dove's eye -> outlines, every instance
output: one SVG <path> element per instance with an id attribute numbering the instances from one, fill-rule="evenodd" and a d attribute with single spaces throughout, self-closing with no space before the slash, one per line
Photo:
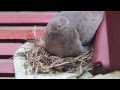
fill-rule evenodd
<path id="1" fill-rule="evenodd" d="M 59 23 L 58 27 L 60 28 L 61 26 Z"/>

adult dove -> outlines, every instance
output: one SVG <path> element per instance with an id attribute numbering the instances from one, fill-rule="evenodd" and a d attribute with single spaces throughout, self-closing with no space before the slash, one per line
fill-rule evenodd
<path id="1" fill-rule="evenodd" d="M 62 11 L 54 17 L 47 25 L 45 33 L 45 42 L 46 50 L 50 53 L 54 55 L 65 57 L 70 56 L 77 56 L 82 53 L 87 51 L 87 50 L 91 48 L 91 44 L 96 32 L 97 31 L 100 24 L 102 20 L 104 15 L 104 11 Z"/>

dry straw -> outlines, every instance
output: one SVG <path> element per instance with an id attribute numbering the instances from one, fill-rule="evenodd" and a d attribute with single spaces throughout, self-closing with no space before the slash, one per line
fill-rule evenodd
<path id="1" fill-rule="evenodd" d="M 92 60 L 93 50 L 92 48 L 88 51 L 79 55 L 80 56 L 74 57 L 62 57 L 50 55 L 45 49 L 45 45 L 44 40 L 39 37 L 38 38 L 35 32 L 35 30 L 36 26 L 35 26 L 33 31 L 33 35 L 34 34 L 36 39 L 28 41 L 31 43 L 32 47 L 30 51 L 20 54 L 25 56 L 23 57 L 26 57 L 26 60 L 24 64 L 24 69 L 25 67 L 26 71 L 31 67 L 31 71 L 33 74 L 44 73 L 54 73 L 69 72 L 73 72 L 79 70 L 82 74 L 82 68 L 89 64 Z"/>

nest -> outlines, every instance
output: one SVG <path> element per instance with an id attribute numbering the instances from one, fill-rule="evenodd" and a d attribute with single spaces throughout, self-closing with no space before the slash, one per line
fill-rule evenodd
<path id="1" fill-rule="evenodd" d="M 79 55 L 80 56 L 74 57 L 62 57 L 50 55 L 45 49 L 45 44 L 43 39 L 39 38 L 38 37 L 36 34 L 35 30 L 36 26 L 35 25 L 33 32 L 34 35 L 36 39 L 32 40 L 29 41 L 32 47 L 29 51 L 22 53 L 20 53 L 18 54 L 26 58 L 25 63 L 23 65 L 26 71 L 26 75 L 28 70 L 32 71 L 30 72 L 34 74 L 40 73 L 38 74 L 43 73 L 41 74 L 50 73 L 55 73 L 59 72 L 57 73 L 66 72 L 74 72 L 79 70 L 82 74 L 82 68 L 87 66 L 91 63 L 93 54 L 93 48 L 92 48 L 86 52 Z M 91 67 L 91 65 L 89 68 L 90 71 Z"/>
<path id="2" fill-rule="evenodd" d="M 54 56 L 48 53 L 45 49 L 45 47 L 44 40 L 40 39 L 34 39 L 29 41 L 32 46 L 31 50 L 24 53 L 19 54 L 23 56 L 26 58 L 26 59 L 23 65 L 26 71 L 26 75 L 27 73 L 27 71 L 30 70 L 32 74 L 40 74 L 43 73 L 41 74 L 55 73 L 53 74 L 57 73 L 70 72 L 74 72 L 78 70 L 82 73 L 82 68 L 88 65 L 92 60 L 93 50 L 92 48 L 88 51 L 85 53 L 83 53 L 76 57 L 64 57 Z"/>

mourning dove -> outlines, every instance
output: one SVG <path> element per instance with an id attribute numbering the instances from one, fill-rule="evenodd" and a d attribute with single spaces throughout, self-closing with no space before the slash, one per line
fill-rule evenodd
<path id="1" fill-rule="evenodd" d="M 51 20 L 47 25 L 45 33 L 45 42 L 46 50 L 50 53 L 54 55 L 61 56 L 76 56 L 82 53 L 87 51 L 91 46 L 91 42 L 103 18 L 104 12 L 105 11 L 62 11 Z"/>

